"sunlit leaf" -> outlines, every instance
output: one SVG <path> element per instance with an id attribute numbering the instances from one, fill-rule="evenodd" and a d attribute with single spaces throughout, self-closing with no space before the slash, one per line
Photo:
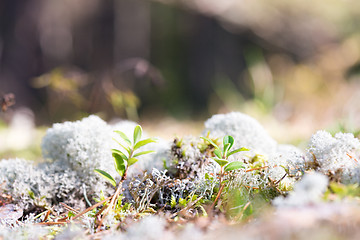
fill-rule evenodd
<path id="1" fill-rule="evenodd" d="M 118 154 L 125 160 L 129 159 L 128 158 L 124 153 L 117 149 L 113 149 L 111 150 L 113 154 L 114 153 Z"/>
<path id="2" fill-rule="evenodd" d="M 224 146 L 228 144 L 230 144 L 228 149 L 231 149 L 232 145 L 233 147 L 234 142 L 234 138 L 232 136 L 228 135 L 227 135 L 225 136 L 224 136 L 223 140 L 223 144 Z"/>
<path id="3" fill-rule="evenodd" d="M 141 155 L 152 153 L 156 152 L 154 151 L 150 150 L 148 151 L 144 151 L 134 154 L 134 156 L 132 157 L 137 157 Z"/>
<path id="4" fill-rule="evenodd" d="M 133 157 L 133 158 L 128 159 L 128 166 L 130 166 L 134 164 L 139 160 L 137 159 Z"/>
<path id="5" fill-rule="evenodd" d="M 224 156 L 226 156 L 227 159 L 228 155 L 228 151 L 230 148 L 230 143 L 226 143 L 228 144 L 225 144 L 223 148 Z"/>
<path id="6" fill-rule="evenodd" d="M 211 158 L 215 161 L 222 167 L 229 163 L 229 161 L 224 159 L 215 158 Z"/>
<path id="7" fill-rule="evenodd" d="M 221 150 L 220 149 L 219 146 L 216 144 L 210 139 L 206 137 L 201 137 L 202 139 L 208 142 L 217 149 Z"/>
<path id="8" fill-rule="evenodd" d="M 232 151 L 230 153 L 229 152 L 227 156 L 230 156 L 236 153 L 243 151 L 249 151 L 249 149 L 243 147 Z"/>
<path id="9" fill-rule="evenodd" d="M 218 158 L 222 158 L 222 153 L 219 149 L 215 149 L 214 152 L 214 153 Z"/>
<path id="10" fill-rule="evenodd" d="M 116 182 L 112 176 L 106 172 L 102 170 L 98 169 L 93 170 L 98 173 L 104 178 L 110 182 L 115 188 L 116 186 Z"/>
<path id="11" fill-rule="evenodd" d="M 234 161 L 236 162 L 232 162 L 225 166 L 224 171 L 226 172 L 242 168 L 244 168 L 243 163 L 244 162 Z"/>
<path id="12" fill-rule="evenodd" d="M 116 133 L 124 140 L 130 145 L 131 145 L 131 141 L 130 140 L 126 135 L 126 134 L 121 131 L 115 130 L 114 132 Z"/>
<path id="13" fill-rule="evenodd" d="M 141 139 L 142 133 L 142 129 L 140 125 L 137 125 L 134 130 L 133 141 L 134 139 L 134 144 L 135 144 Z"/>
<path id="14" fill-rule="evenodd" d="M 115 141 L 123 148 L 127 151 L 129 155 L 131 154 L 131 150 L 130 147 L 124 145 L 118 141 L 114 138 L 113 140 Z"/>
<path id="15" fill-rule="evenodd" d="M 115 168 L 119 175 L 122 176 L 123 176 L 124 173 L 126 168 L 125 165 L 124 159 L 123 158 L 120 154 L 116 153 L 113 152 L 112 155 L 114 158 Z"/>
<path id="16" fill-rule="evenodd" d="M 156 140 L 152 138 L 147 138 L 149 139 L 145 139 L 137 142 L 134 147 L 134 150 L 136 150 L 141 147 L 150 143 L 156 142 Z"/>

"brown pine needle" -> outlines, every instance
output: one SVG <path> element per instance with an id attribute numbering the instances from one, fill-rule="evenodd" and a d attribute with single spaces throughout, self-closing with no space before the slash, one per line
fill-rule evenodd
<path id="1" fill-rule="evenodd" d="M 100 229 L 107 215 L 113 206 L 121 192 L 122 188 L 122 183 L 125 179 L 124 177 L 123 180 L 119 183 L 118 188 L 117 187 L 115 194 L 111 196 L 111 200 L 109 204 L 105 209 L 102 217 L 99 223 L 97 230 L 101 230 Z M 126 173 L 123 175 L 126 176 Z"/>
<path id="2" fill-rule="evenodd" d="M 64 203 L 61 202 L 60 204 L 66 209 L 69 211 L 73 212 L 74 214 L 78 214 L 79 212 L 80 211 L 76 210 L 73 208 Z"/>
<path id="3" fill-rule="evenodd" d="M 35 225 L 42 225 L 46 226 L 57 225 L 70 223 L 67 221 L 60 221 L 58 222 L 45 222 L 35 223 Z"/>
<path id="4" fill-rule="evenodd" d="M 48 218 L 51 212 L 51 209 L 47 210 L 47 212 L 45 216 L 43 221 L 41 222 L 45 222 Z"/>
<path id="5" fill-rule="evenodd" d="M 113 197 L 111 196 L 97 203 L 81 212 L 76 215 L 72 218 L 70 219 L 73 220 L 74 220 L 86 213 L 94 209 L 102 204 L 106 202 Z"/>

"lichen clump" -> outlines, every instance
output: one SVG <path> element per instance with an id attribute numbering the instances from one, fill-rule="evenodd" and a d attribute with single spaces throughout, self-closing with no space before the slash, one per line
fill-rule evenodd
<path id="1" fill-rule="evenodd" d="M 313 169 L 329 176 L 334 180 L 345 183 L 356 183 L 360 182 L 360 162 L 358 161 L 360 154 L 360 141 L 351 133 L 336 133 L 334 137 L 329 133 L 325 131 L 317 131 L 310 139 L 308 150 L 307 149 L 308 165 Z"/>

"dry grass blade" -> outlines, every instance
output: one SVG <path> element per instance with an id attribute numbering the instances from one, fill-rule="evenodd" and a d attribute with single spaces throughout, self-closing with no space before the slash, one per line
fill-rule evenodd
<path id="1" fill-rule="evenodd" d="M 97 203 L 81 212 L 76 215 L 72 218 L 70 219 L 73 220 L 74 220 L 86 213 L 94 209 L 102 204 L 106 202 L 112 198 L 112 196 L 109 197 Z"/>

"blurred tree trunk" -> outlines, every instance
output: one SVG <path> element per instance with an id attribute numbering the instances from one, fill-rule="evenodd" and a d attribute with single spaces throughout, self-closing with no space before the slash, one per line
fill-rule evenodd
<path id="1" fill-rule="evenodd" d="M 16 96 L 17 100 L 17 104 L 22 105 L 34 106 L 38 101 L 37 97 L 34 93 L 35 91 L 29 86 L 28 79 L 38 75 L 42 70 L 41 60 L 42 61 L 37 32 L 36 18 L 41 0 L 23 1 L 4 0 L 0 2 L 0 92 L 13 92 Z"/>
<path id="2" fill-rule="evenodd" d="M 141 0 L 114 0 L 114 7 L 115 14 L 114 25 L 114 30 L 115 34 L 114 49 L 115 53 L 114 58 L 116 64 L 126 59 L 136 57 L 148 59 L 150 51 L 150 2 Z"/>

